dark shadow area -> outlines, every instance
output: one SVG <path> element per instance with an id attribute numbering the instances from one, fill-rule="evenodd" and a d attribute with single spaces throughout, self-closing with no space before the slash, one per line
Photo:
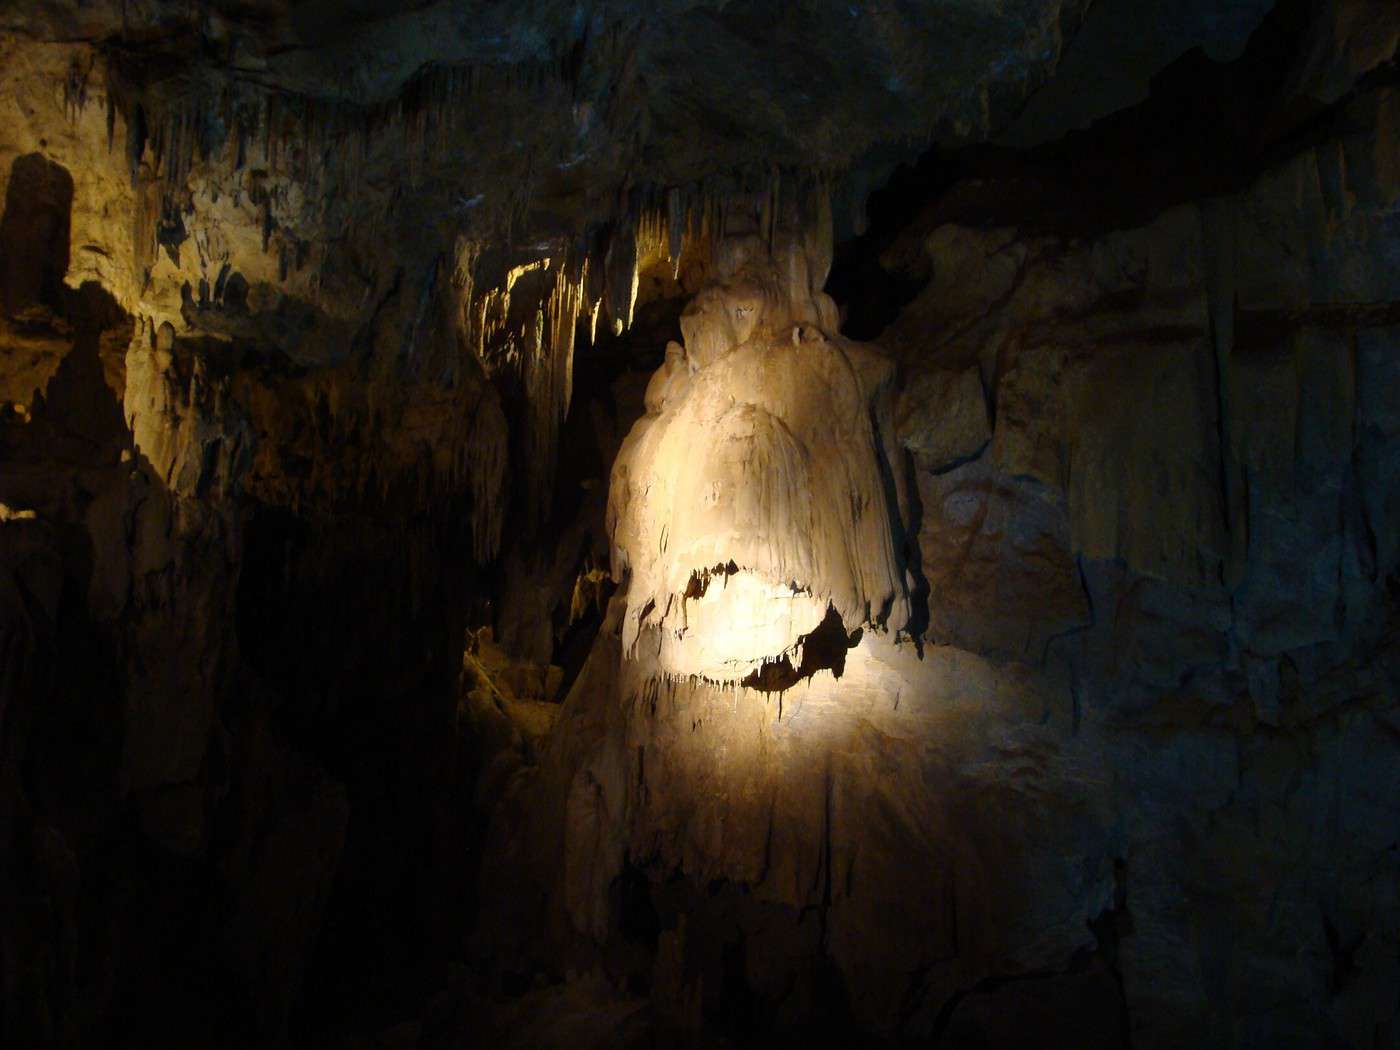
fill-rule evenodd
<path id="1" fill-rule="evenodd" d="M 1059 139 L 1024 150 L 986 144 L 953 149 L 935 146 L 913 163 L 899 166 L 886 185 L 868 197 L 869 228 L 863 235 L 838 244 L 827 288 L 846 318 L 845 334 L 873 341 L 930 280 L 929 262 L 921 250 L 922 238 L 946 223 L 965 223 L 979 228 L 1012 227 L 1024 233 L 1088 238 L 1112 230 L 1140 226 L 1174 205 L 1240 191 L 1269 167 L 1326 136 L 1350 95 L 1326 106 L 1289 94 L 1287 79 L 1302 61 L 1314 8 L 1307 0 L 1281 0 L 1260 24 L 1237 60 L 1217 63 L 1197 48 L 1182 55 L 1151 79 L 1149 98 Z M 1355 90 L 1400 77 L 1400 68 L 1392 62 L 1372 71 Z M 897 240 L 912 251 L 891 254 Z"/>
<path id="2" fill-rule="evenodd" d="M 900 165 L 885 185 L 873 191 L 866 200 L 868 227 L 863 234 L 836 244 L 832 268 L 825 289 L 842 310 L 842 335 L 864 341 L 875 341 L 883 330 L 924 287 L 923 275 L 888 271 L 882 264 L 882 255 L 907 228 L 910 218 L 919 208 L 948 190 L 961 176 L 959 166 L 948 152 L 934 147 L 911 165 Z"/>
<path id="3" fill-rule="evenodd" d="M 73 180 L 64 168 L 33 153 L 14 161 L 0 225 L 0 333 L 59 359 L 24 415 L 0 417 L 0 503 L 37 515 L 32 522 L 3 525 L 0 553 L 0 748 L 5 772 L 0 781 L 0 911 L 1 1031 L 8 1046 L 160 1045 L 149 1036 L 157 1022 L 187 1034 L 193 1014 L 204 1014 L 197 1024 L 236 1026 L 232 1017 L 217 1018 L 191 983 L 210 958 L 202 924 L 208 873 L 200 863 L 151 839 L 131 796 L 128 751 L 133 699 L 129 675 L 130 641 L 116 608 L 95 608 L 96 596 L 121 598 L 126 513 L 131 490 L 155 502 L 167 497 L 146 461 L 133 449 L 122 406 L 127 348 L 133 323 L 107 291 L 90 281 L 75 291 L 63 283 L 68 261 Z"/>
<path id="4" fill-rule="evenodd" d="M 579 317 L 575 338 L 572 399 L 560 429 L 555 481 L 544 521 L 531 523 L 523 496 L 523 470 L 518 476 L 504 532 L 502 552 L 488 572 L 489 605 L 479 601 L 474 626 L 489 618 L 497 642 L 514 658 L 562 668 L 563 677 L 554 699 L 566 696 L 587 658 L 616 585 L 607 574 L 610 552 L 605 520 L 610 472 L 619 446 L 644 411 L 644 391 L 652 373 L 662 362 L 667 341 L 680 339 L 679 318 L 685 297 L 653 299 L 637 309 L 632 325 L 619 336 L 600 326 L 595 343 L 587 315 Z M 526 392 L 508 370 L 494 380 L 511 419 L 511 463 L 530 462 L 527 415 L 508 406 L 521 404 Z"/>
<path id="5" fill-rule="evenodd" d="M 905 485 L 909 506 L 909 511 L 905 534 L 905 560 L 915 585 L 909 595 L 910 617 L 904 633 L 912 638 L 922 658 L 924 639 L 931 620 L 930 609 L 931 588 L 925 572 L 921 541 L 921 534 L 924 518 L 924 509 L 917 482 L 917 465 L 913 456 L 906 452 L 900 465 L 905 473 Z"/>
<path id="6" fill-rule="evenodd" d="M 863 633 L 862 629 L 847 633 L 840 615 L 829 605 L 824 619 L 813 631 L 798 640 L 802 656 L 796 667 L 786 654 L 753 672 L 741 681 L 742 686 L 765 692 L 783 692 L 822 670 L 829 670 L 837 680 L 844 674 L 847 651 L 858 645 Z"/>
<path id="7" fill-rule="evenodd" d="M 304 995 L 295 1005 L 291 1030 L 305 1039 L 384 1028 L 422 1010 L 426 996 L 444 983 L 448 961 L 458 956 L 475 900 L 471 857 L 477 829 L 470 794 L 471 745 L 456 730 L 456 684 L 466 605 L 456 598 L 468 592 L 469 530 L 459 516 L 395 519 L 385 505 L 372 514 L 298 516 L 281 507 L 255 506 L 245 527 L 245 558 L 237 592 L 238 636 L 250 672 L 268 695 L 274 724 L 302 757 L 343 789 L 346 808 L 343 846 L 331 865 L 324 922 L 308 960 Z M 417 594 L 409 585 L 415 560 L 430 556 L 439 571 Z"/>
<path id="8" fill-rule="evenodd" d="M 55 308 L 62 297 L 69 258 L 71 215 L 74 187 L 71 175 L 60 165 L 34 152 L 17 158 L 12 164 L 0 226 L 0 308 L 8 315 L 20 314 L 27 307 L 41 303 Z"/>

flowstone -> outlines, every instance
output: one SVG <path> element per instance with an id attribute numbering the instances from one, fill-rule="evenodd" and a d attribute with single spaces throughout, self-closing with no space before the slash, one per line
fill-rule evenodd
<path id="1" fill-rule="evenodd" d="M 772 664 L 801 668 L 809 640 L 833 612 L 846 633 L 867 627 L 898 630 L 910 619 L 903 561 L 903 517 L 891 452 L 894 367 L 877 348 L 840 337 L 835 304 L 822 290 L 830 264 L 830 240 L 816 233 L 761 235 L 751 232 L 729 235 L 719 250 L 716 281 L 698 295 L 680 319 L 685 345 L 671 344 L 647 391 L 647 414 L 629 433 L 612 471 L 608 517 L 615 572 L 628 581 L 622 645 L 629 655 L 654 654 L 663 674 L 722 682 L 757 681 Z M 819 209 L 812 225 L 830 221 Z"/>

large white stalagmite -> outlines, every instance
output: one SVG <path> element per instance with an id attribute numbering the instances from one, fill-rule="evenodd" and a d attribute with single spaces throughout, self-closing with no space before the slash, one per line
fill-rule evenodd
<path id="1" fill-rule="evenodd" d="M 625 652 L 656 661 L 666 674 L 737 682 L 784 658 L 798 668 L 804 641 L 834 609 L 848 632 L 867 625 L 897 631 L 908 621 L 898 471 L 891 470 L 890 407 L 895 367 L 875 348 L 840 337 L 836 306 L 822 290 L 831 262 L 829 211 L 823 203 L 805 210 L 806 220 L 782 221 L 758 211 L 748 229 L 735 228 L 744 213 L 732 213 L 717 254 L 715 281 L 696 296 L 681 319 L 684 347 L 673 343 L 646 391 L 647 414 L 628 435 L 612 471 L 608 516 L 615 574 L 626 583 Z"/>

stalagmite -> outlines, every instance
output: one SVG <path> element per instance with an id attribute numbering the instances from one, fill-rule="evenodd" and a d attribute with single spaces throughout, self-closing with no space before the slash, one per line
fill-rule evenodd
<path id="1" fill-rule="evenodd" d="M 806 236 L 795 215 L 767 246 L 766 227 L 778 222 L 764 211 L 778 206 L 767 197 L 755 216 L 737 209 L 719 246 L 718 279 L 695 298 L 681 319 L 686 345 L 672 344 L 647 390 L 647 416 L 632 429 L 613 468 L 608 515 L 615 573 L 627 581 L 624 650 L 635 653 L 644 633 L 662 672 L 736 683 L 784 657 L 800 664 L 802 643 L 834 608 L 848 632 L 867 624 L 897 631 L 908 619 L 897 493 L 886 490 L 885 441 L 877 422 L 888 419 L 893 367 L 876 349 L 843 339 L 836 331 L 836 308 L 821 289 L 831 261 L 825 235 Z"/>

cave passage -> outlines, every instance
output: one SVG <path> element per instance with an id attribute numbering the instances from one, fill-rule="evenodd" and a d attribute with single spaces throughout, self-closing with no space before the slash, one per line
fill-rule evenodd
<path id="1" fill-rule="evenodd" d="M 1000 4 L 358 3 L 15 0 L 0 27 L 0 1046 L 65 1050 L 399 1050 L 776 1047 L 1383 1050 L 1400 1046 L 1400 14 L 1393 0 L 1005 0 Z"/>

